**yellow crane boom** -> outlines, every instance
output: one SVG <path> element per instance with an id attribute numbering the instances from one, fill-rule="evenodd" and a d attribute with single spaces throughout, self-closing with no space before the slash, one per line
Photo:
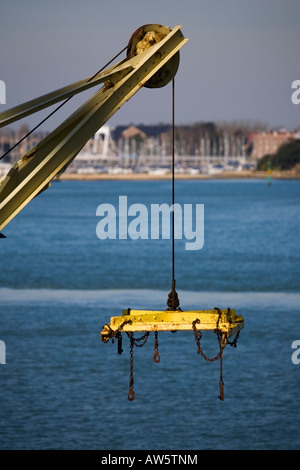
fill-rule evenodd
<path id="1" fill-rule="evenodd" d="M 0 231 L 20 212 L 22 208 L 40 192 L 46 188 L 57 174 L 65 170 L 87 142 L 110 117 L 143 86 L 154 88 L 163 86 L 170 82 L 177 71 L 179 60 L 179 50 L 188 40 L 183 37 L 179 26 L 172 28 L 154 24 L 142 26 L 130 38 L 127 49 L 127 58 L 94 76 L 74 83 L 15 107 L 0 114 L 0 128 L 97 85 L 104 84 L 101 88 L 57 128 L 19 159 L 0 181 Z"/>

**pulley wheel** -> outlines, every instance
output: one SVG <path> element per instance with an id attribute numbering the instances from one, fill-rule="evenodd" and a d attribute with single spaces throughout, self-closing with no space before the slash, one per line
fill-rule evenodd
<path id="1" fill-rule="evenodd" d="M 148 24 L 137 29 L 130 38 L 127 48 L 127 59 L 130 59 L 154 45 L 158 43 L 170 33 L 171 28 L 156 24 Z M 168 84 L 174 78 L 179 66 L 179 52 L 178 52 L 146 82 L 144 86 L 148 88 L 159 88 Z"/>

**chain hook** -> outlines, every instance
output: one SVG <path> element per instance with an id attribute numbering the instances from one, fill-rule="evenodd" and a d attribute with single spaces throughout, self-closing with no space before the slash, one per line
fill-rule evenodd
<path id="1" fill-rule="evenodd" d="M 135 398 L 135 394 L 133 390 L 134 389 L 130 387 L 128 394 L 128 399 L 129 401 L 133 401 Z"/>

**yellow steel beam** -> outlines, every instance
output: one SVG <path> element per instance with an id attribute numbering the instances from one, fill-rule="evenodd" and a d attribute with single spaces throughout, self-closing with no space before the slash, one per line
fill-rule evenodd
<path id="1" fill-rule="evenodd" d="M 111 317 L 109 324 L 104 325 L 101 334 L 102 341 L 106 342 L 118 332 L 164 331 L 185 331 L 194 329 L 204 331 L 217 329 L 228 338 L 237 333 L 244 327 L 244 320 L 242 316 L 236 314 L 235 310 L 221 310 L 215 309 L 211 310 L 173 311 L 164 311 L 132 310 L 124 310 L 122 316 L 117 316 Z"/>
<path id="2" fill-rule="evenodd" d="M 94 77 L 92 76 L 76 82 L 49 93 L 46 94 L 0 113 L 0 127 L 6 126 L 29 115 L 39 111 L 70 97 L 78 94 L 102 83 L 112 78 L 114 74 L 118 74 L 122 70 L 129 72 L 133 68 L 127 61 L 122 61 L 109 69 L 108 69 Z"/>
<path id="3" fill-rule="evenodd" d="M 0 232 L 9 222 L 27 203 L 44 189 L 57 174 L 65 170 L 85 144 L 110 117 L 158 72 L 164 68 L 188 40 L 184 38 L 179 25 L 168 32 L 162 40 L 135 56 L 102 73 L 101 77 L 91 81 L 94 85 L 105 78 L 104 86 L 57 128 L 13 165 L 9 172 L 0 182 Z M 28 103 L 11 112 L 5 112 L 3 117 L 0 113 L 0 120 L 8 122 L 47 106 L 77 92 L 83 91 L 88 85 L 81 81 L 49 94 L 28 104 Z"/>

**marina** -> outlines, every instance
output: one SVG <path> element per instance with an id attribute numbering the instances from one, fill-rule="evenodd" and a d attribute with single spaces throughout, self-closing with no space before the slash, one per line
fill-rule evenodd
<path id="1" fill-rule="evenodd" d="M 154 178 L 169 178 L 171 173 L 172 155 L 170 125 L 140 126 L 144 131 L 135 126 L 122 126 L 118 129 L 111 128 L 108 124 L 104 124 L 87 142 L 67 169 L 58 176 L 63 179 L 78 178 L 114 178 L 127 177 L 132 179 L 149 177 Z M 300 132 L 276 131 L 267 133 L 263 131 L 252 133 L 247 127 L 236 137 L 237 128 L 228 124 L 226 131 L 216 128 L 218 139 L 207 134 L 200 137 L 202 132 L 206 127 L 205 123 L 198 128 L 199 135 L 192 145 L 188 134 L 192 131 L 188 127 L 185 133 L 181 132 L 175 147 L 175 172 L 177 178 L 244 177 L 267 177 L 264 173 L 257 171 L 257 163 L 263 154 L 269 151 L 275 152 L 283 142 L 288 142 L 290 138 L 299 140 Z M 18 160 L 23 151 L 28 151 L 42 139 L 46 136 L 45 131 L 30 136 L 23 141 L 22 145 L 12 150 L 5 159 L 0 160 L 0 176 L 7 173 L 14 162 Z M 5 136 L 0 134 L 0 154 L 2 155 L 15 145 L 25 132 L 29 132 L 28 128 L 22 128 L 18 131 Z M 280 173 L 273 170 L 273 177 L 299 177 L 299 172 L 295 171 Z M 253 139 L 255 143 L 254 148 L 249 144 Z M 193 153 L 185 153 L 192 148 Z"/>

